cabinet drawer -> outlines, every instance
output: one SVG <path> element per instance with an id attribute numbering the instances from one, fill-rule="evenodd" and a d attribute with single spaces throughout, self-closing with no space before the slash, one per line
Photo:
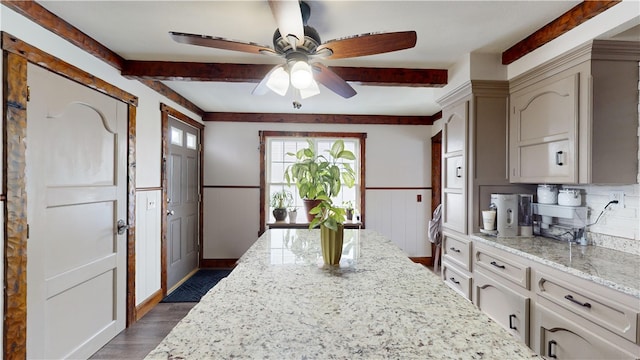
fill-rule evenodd
<path id="1" fill-rule="evenodd" d="M 544 357 L 548 358 L 567 359 L 637 359 L 640 354 L 638 346 L 630 343 L 625 344 L 612 342 L 605 337 L 584 327 L 573 321 L 560 309 L 553 310 L 537 303 L 536 308 L 536 330 L 539 334 L 538 352 Z"/>
<path id="2" fill-rule="evenodd" d="M 624 338 L 633 342 L 638 342 L 638 323 L 640 308 L 632 309 L 611 299 L 614 295 L 608 296 L 605 290 L 603 293 L 595 289 L 592 291 L 572 285 L 542 272 L 536 272 L 536 292 L 542 297 L 584 318 L 593 323 L 611 331 L 616 334 Z"/>
<path id="3" fill-rule="evenodd" d="M 455 269 L 455 266 L 443 261 L 442 268 L 442 274 L 444 282 L 450 287 L 457 292 L 467 299 L 471 301 L 471 278 L 462 272 Z"/>
<path id="4" fill-rule="evenodd" d="M 530 268 L 516 261 L 500 256 L 488 251 L 483 248 L 479 247 L 475 249 L 475 267 L 484 269 L 500 276 L 505 279 L 526 289 L 530 289 Z"/>
<path id="5" fill-rule="evenodd" d="M 443 237 L 442 248 L 443 254 L 443 258 L 455 264 L 461 268 L 468 271 L 471 270 L 470 264 L 471 256 L 470 258 L 471 250 L 471 241 L 450 235 L 444 232 Z"/>
<path id="6" fill-rule="evenodd" d="M 514 336 L 529 346 L 529 314 L 530 298 L 522 295 L 506 287 L 477 271 L 474 271 L 473 284 L 473 301 L 475 305 Z"/>

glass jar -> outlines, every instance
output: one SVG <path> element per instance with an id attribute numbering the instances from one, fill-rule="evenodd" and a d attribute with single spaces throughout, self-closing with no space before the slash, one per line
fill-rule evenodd
<path id="1" fill-rule="evenodd" d="M 556 204 L 558 200 L 558 190 L 556 185 L 539 184 L 537 188 L 537 197 L 538 203 L 543 204 Z"/>
<path id="2" fill-rule="evenodd" d="M 580 206 L 582 203 L 582 195 L 579 189 L 563 189 L 559 190 L 558 199 L 558 205 L 567 206 Z"/>

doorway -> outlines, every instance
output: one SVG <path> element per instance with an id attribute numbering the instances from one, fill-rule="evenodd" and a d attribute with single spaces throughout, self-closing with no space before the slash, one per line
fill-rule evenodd
<path id="1" fill-rule="evenodd" d="M 131 202 L 135 181 L 135 117 L 138 98 L 108 83 L 45 53 L 15 38 L 11 38 L 11 42 L 3 42 L 4 70 L 4 84 L 3 99 L 5 106 L 4 120 L 5 188 L 4 279 L 4 315 L 3 350 L 5 358 L 17 358 L 38 357 L 27 353 L 28 300 L 27 291 L 28 281 L 27 256 L 29 243 L 41 237 L 42 231 L 30 228 L 28 213 L 37 209 L 29 209 L 27 202 L 42 196 L 34 194 L 34 199 L 28 200 L 27 191 L 28 182 L 32 180 L 47 184 L 53 191 L 46 194 L 45 203 L 52 211 L 39 221 L 47 226 L 52 225 L 65 235 L 75 232 L 70 237 L 78 238 L 77 232 L 83 231 L 96 233 L 96 229 L 87 230 L 82 221 L 72 222 L 73 228 L 67 224 L 74 217 L 53 213 L 68 204 L 78 203 L 95 204 L 94 208 L 111 206 L 115 209 L 124 204 L 124 214 L 116 210 L 106 219 L 124 219 L 129 224 L 135 224 L 135 203 Z M 114 105 L 118 110 L 111 109 L 103 116 L 94 110 L 102 107 L 92 105 L 90 101 L 81 101 L 64 108 L 47 109 L 47 121 L 67 112 L 87 111 L 99 119 L 98 123 L 113 141 L 109 144 L 117 149 L 117 156 L 111 155 L 112 163 L 116 162 L 120 173 L 125 175 L 124 187 L 127 195 L 123 201 L 119 195 L 123 183 L 118 175 L 109 182 L 104 181 L 106 173 L 114 171 L 100 166 L 92 167 L 93 173 L 83 174 L 104 179 L 95 183 L 88 177 L 82 178 L 76 166 L 72 169 L 74 177 L 78 175 L 77 181 L 63 185 L 65 174 L 60 174 L 59 168 L 52 179 L 29 179 L 34 168 L 27 163 L 27 156 L 40 156 L 33 152 L 27 155 L 27 110 L 30 106 L 29 67 L 36 63 L 41 68 L 71 80 L 73 84 L 87 90 L 82 84 L 90 85 L 93 93 L 101 93 L 125 105 Z M 101 230 L 111 235 L 99 234 L 113 245 L 112 254 L 106 256 L 109 260 L 97 256 L 95 261 L 83 265 L 100 279 L 96 283 L 89 280 L 83 270 L 59 271 L 60 260 L 53 264 L 39 264 L 51 274 L 57 271 L 56 276 L 48 276 L 46 281 L 52 280 L 44 290 L 44 294 L 54 301 L 73 295 L 64 290 L 89 292 L 84 284 L 107 289 L 99 283 L 112 280 L 112 297 L 100 298 L 100 302 L 117 300 L 107 315 L 101 313 L 98 315 L 109 330 L 100 334 L 84 335 L 93 346 L 111 331 L 128 323 L 134 318 L 135 284 L 126 280 L 124 290 L 119 279 L 126 279 L 128 269 L 134 265 L 134 260 L 125 249 L 125 269 L 121 268 L 120 248 L 121 244 L 130 249 L 134 243 L 134 232 L 131 228 L 127 231 L 122 225 L 125 234 L 117 234 L 117 223 L 108 222 Z M 60 356 L 81 356 L 89 352 L 82 344 L 72 345 L 64 338 L 62 343 L 54 344 L 49 350 L 69 354 Z M 85 319 L 74 314 L 73 324 L 96 328 L 97 318 Z M 90 145 L 80 133 L 61 134 L 78 142 L 70 146 Z M 88 307 L 107 308 L 103 304 L 84 304 L 80 312 L 86 312 Z M 62 241 L 68 240 L 58 234 L 46 233 L 45 239 L 49 241 L 54 235 Z M 106 121 L 106 128 L 103 119 L 111 119 L 114 110 L 121 121 Z M 56 243 L 55 251 L 65 250 L 72 253 L 75 249 L 61 249 L 64 244 Z M 63 253 L 59 256 L 74 256 L 78 254 Z M 68 337 L 77 340 L 77 332 Z M 57 87 L 48 92 L 62 92 Z M 105 151 L 96 151 L 90 155 L 94 156 Z M 32 141 L 30 151 L 37 148 Z M 80 126 L 87 126 L 90 122 L 83 122 Z M 47 261 L 54 256 L 46 254 Z M 114 139 L 124 137 L 124 142 Z M 75 282 L 84 285 L 71 286 Z M 84 324 L 78 324 L 84 320 L 89 320 Z M 29 313 L 30 318 L 38 315 Z M 45 326 L 41 323 L 35 326 Z"/>
<path id="2" fill-rule="evenodd" d="M 441 164 L 442 130 L 431 138 L 431 182 L 432 186 L 431 201 L 431 209 L 434 210 L 441 204 L 441 181 L 442 179 L 441 174 L 442 168 Z M 440 261 L 440 257 L 436 252 L 440 250 L 432 243 L 432 253 L 434 260 L 434 267 L 438 268 L 439 264 L 435 263 Z"/>
<path id="3" fill-rule="evenodd" d="M 198 269 L 201 257 L 202 229 L 202 145 L 201 134 L 204 126 L 173 109 L 163 104 L 161 107 L 162 113 L 163 141 L 163 169 L 162 173 L 163 195 L 163 222 L 162 271 L 161 278 L 164 296 L 170 292 Z"/>

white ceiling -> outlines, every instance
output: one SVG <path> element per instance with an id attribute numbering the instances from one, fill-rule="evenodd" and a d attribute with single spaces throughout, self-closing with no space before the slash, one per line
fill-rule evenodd
<path id="1" fill-rule="evenodd" d="M 576 5 L 579 1 L 324 1 L 307 1 L 312 9 L 309 24 L 318 31 L 323 41 L 362 33 L 413 30 L 417 31 L 417 44 L 415 48 L 392 53 L 340 60 L 327 60 L 322 63 L 329 66 L 399 67 L 433 69 L 446 69 L 468 53 L 500 53 Z M 271 46 L 272 37 L 276 24 L 266 0 L 254 1 L 175 1 L 38 1 L 41 5 L 128 60 L 144 60 L 279 64 L 278 58 L 176 43 L 168 35 L 169 31 L 203 34 Z M 397 115 L 432 115 L 441 109 L 434 100 L 439 93 L 433 88 L 365 86 L 351 84 L 359 94 L 350 99 L 343 99 L 322 86 L 320 95 L 302 101 L 302 109 L 294 110 L 289 96 L 281 97 L 272 93 L 261 96 L 250 95 L 256 84 L 209 82 L 165 81 L 167 85 L 205 111 L 212 112 L 325 113 Z"/>

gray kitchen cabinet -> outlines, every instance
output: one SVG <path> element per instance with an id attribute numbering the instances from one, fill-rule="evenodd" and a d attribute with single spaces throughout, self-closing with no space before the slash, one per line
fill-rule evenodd
<path id="1" fill-rule="evenodd" d="M 539 334 L 539 354 L 546 358 L 563 359 L 577 359 L 581 360 L 592 359 L 639 359 L 640 351 L 637 346 L 607 339 L 608 334 L 596 331 L 592 331 L 594 327 L 586 327 L 571 319 L 574 315 L 564 309 L 538 303 L 536 307 L 536 330 Z"/>
<path id="2" fill-rule="evenodd" d="M 537 261 L 535 257 L 509 247 L 493 246 L 494 242 L 484 240 L 476 235 L 472 235 L 472 300 L 475 305 L 514 336 L 520 339 L 545 358 L 570 359 L 640 359 L 640 300 L 636 297 L 578 276 L 555 266 Z"/>
<path id="3" fill-rule="evenodd" d="M 530 298 L 517 292 L 510 286 L 503 282 L 489 276 L 485 276 L 482 271 L 474 271 L 473 303 L 495 321 L 502 326 L 515 337 L 519 339 L 529 346 L 529 314 Z"/>
<path id="4" fill-rule="evenodd" d="M 628 184 L 637 182 L 638 164 L 637 158 L 638 148 L 638 89 L 640 50 L 640 42 L 593 40 L 510 81 L 509 137 L 509 177 L 511 182 L 523 183 L 583 184 L 588 183 L 611 184 Z"/>
<path id="5" fill-rule="evenodd" d="M 530 310 L 531 294 L 529 290 L 530 267 L 526 261 L 518 256 L 474 242 L 473 259 L 473 303 L 480 309 L 514 336 L 529 345 L 530 340 Z"/>
<path id="6" fill-rule="evenodd" d="M 529 189 L 525 186 L 509 184 L 507 166 L 507 110 L 509 90 L 507 81 L 483 81 L 471 80 L 438 100 L 442 107 L 442 121 L 443 125 L 442 142 L 442 175 L 443 279 L 450 286 L 471 300 L 472 271 L 470 257 L 472 248 L 469 234 L 479 231 L 481 224 L 481 210 L 489 208 L 491 193 L 533 193 L 533 189 Z M 463 252 L 455 253 L 448 244 L 455 244 L 454 248 Z M 455 276 L 444 276 L 445 269 Z M 465 255 L 468 260 L 462 264 L 461 260 Z"/>

